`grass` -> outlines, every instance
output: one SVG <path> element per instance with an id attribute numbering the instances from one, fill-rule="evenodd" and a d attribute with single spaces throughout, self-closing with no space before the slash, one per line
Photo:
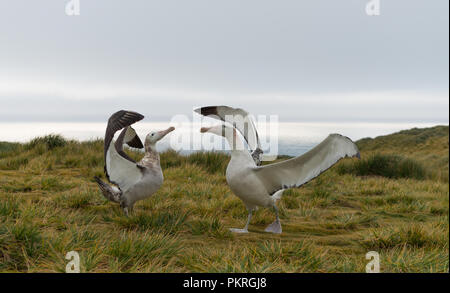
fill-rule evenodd
<path id="1" fill-rule="evenodd" d="M 125 217 L 118 205 L 104 199 L 93 180 L 93 176 L 103 176 L 103 142 L 99 140 L 86 142 L 68 141 L 54 135 L 37 139 L 25 144 L 0 142 L 0 272 L 64 272 L 67 262 L 64 255 L 73 249 L 80 254 L 82 272 L 364 272 L 366 264 L 365 254 L 372 250 L 380 252 L 381 272 L 449 272 L 449 195 L 448 170 L 448 127 L 436 127 L 427 129 L 415 129 L 373 139 L 364 139 L 357 142 L 362 154 L 362 160 L 345 160 L 301 188 L 286 190 L 279 204 L 283 235 L 266 234 L 263 229 L 275 219 L 270 209 L 259 209 L 254 215 L 247 235 L 231 234 L 229 227 L 243 227 L 247 214 L 243 204 L 228 188 L 224 175 L 229 156 L 223 153 L 196 153 L 185 157 L 171 150 L 160 155 L 165 181 L 161 188 L 153 197 L 137 203 L 130 217 Z M 139 159 L 143 154 L 127 151 L 132 158 Z"/>
<path id="2" fill-rule="evenodd" d="M 449 126 L 435 126 L 435 127 L 419 129 L 415 128 L 408 130 L 404 130 L 390 135 L 382 136 L 373 139 L 368 137 L 357 142 L 359 149 L 367 155 L 376 153 L 381 154 L 389 154 L 400 155 L 407 158 L 412 159 L 423 166 L 428 172 L 427 177 L 437 180 L 448 182 L 449 178 Z"/>
<path id="3" fill-rule="evenodd" d="M 337 170 L 339 174 L 353 174 L 359 176 L 381 176 L 389 178 L 410 178 L 420 180 L 425 179 L 428 175 L 426 170 L 421 163 L 418 162 L 413 159 L 403 157 L 398 155 L 388 154 L 379 154 L 378 153 L 371 155 L 367 158 L 353 162 L 347 162 L 340 164 Z"/>
<path id="4" fill-rule="evenodd" d="M 32 149 L 37 147 L 38 146 L 44 146 L 49 150 L 66 145 L 67 141 L 61 136 L 59 135 L 52 134 L 42 137 L 38 137 L 33 139 L 28 143 L 25 146 L 26 149 Z"/>

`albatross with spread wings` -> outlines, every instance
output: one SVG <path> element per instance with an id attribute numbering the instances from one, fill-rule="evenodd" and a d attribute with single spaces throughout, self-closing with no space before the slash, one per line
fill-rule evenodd
<path id="1" fill-rule="evenodd" d="M 107 199 L 120 204 L 127 216 L 130 209 L 132 209 L 135 202 L 149 197 L 159 189 L 163 182 L 163 175 L 160 164 L 160 158 L 156 148 L 156 143 L 169 133 L 174 130 L 174 126 L 162 131 L 151 132 L 146 136 L 145 143 L 145 156 L 137 163 L 127 155 L 123 150 L 123 144 L 138 148 L 143 148 L 144 146 L 134 130 L 130 125 L 143 119 L 144 116 L 135 112 L 122 110 L 115 113 L 109 118 L 105 136 L 104 146 L 105 172 L 108 179 L 113 185 L 107 184 L 97 177 L 95 178 L 103 194 Z M 114 134 L 122 128 L 122 131 L 115 142 L 113 140 Z"/>
<path id="2" fill-rule="evenodd" d="M 231 229 L 231 231 L 239 233 L 247 233 L 253 211 L 258 207 L 273 207 L 276 214 L 276 220 L 265 229 L 265 231 L 280 234 L 282 230 L 276 204 L 285 189 L 299 187 L 313 179 L 331 167 L 341 159 L 347 157 L 360 157 L 358 148 L 349 138 L 338 134 L 331 134 L 325 140 L 303 155 L 283 161 L 262 166 L 257 166 L 253 157 L 244 147 L 242 140 L 238 138 L 236 129 L 225 125 L 219 125 L 211 127 L 204 127 L 199 131 L 215 134 L 226 138 L 231 148 L 231 159 L 226 170 L 226 180 L 232 192 L 243 201 L 248 211 L 247 223 L 243 229 Z M 211 112 L 220 117 L 220 107 L 213 107 L 198 108 L 196 112 L 206 115 Z M 247 140 L 244 131 L 243 136 Z"/>

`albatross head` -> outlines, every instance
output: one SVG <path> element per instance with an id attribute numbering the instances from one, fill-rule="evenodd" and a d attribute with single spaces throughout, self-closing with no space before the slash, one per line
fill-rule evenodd
<path id="1" fill-rule="evenodd" d="M 229 144 L 233 151 L 234 150 L 240 150 L 244 149 L 244 145 L 241 140 L 237 137 L 237 133 L 236 128 L 227 126 L 222 124 L 211 127 L 202 127 L 200 130 L 201 133 L 211 133 L 220 136 L 225 137 Z"/>
<path id="2" fill-rule="evenodd" d="M 228 127 L 222 124 L 221 124 L 210 127 L 202 127 L 200 130 L 201 133 L 211 133 L 220 136 L 226 136 L 226 132 Z"/>
<path id="3" fill-rule="evenodd" d="M 161 131 L 155 131 L 151 132 L 146 136 L 145 143 L 146 146 L 153 145 L 154 145 L 160 140 L 175 129 L 174 127 L 169 127 L 168 129 Z"/>
<path id="4" fill-rule="evenodd" d="M 202 127 L 200 130 L 201 133 L 211 133 L 220 136 L 222 136 L 228 139 L 235 140 L 237 135 L 236 129 L 232 127 L 227 126 L 223 124 L 219 124 L 211 127 Z"/>

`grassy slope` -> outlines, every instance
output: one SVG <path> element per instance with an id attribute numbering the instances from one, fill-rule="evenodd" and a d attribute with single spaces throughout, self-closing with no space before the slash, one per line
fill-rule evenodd
<path id="1" fill-rule="evenodd" d="M 375 152 L 389 154 L 401 154 L 414 159 L 421 163 L 432 173 L 433 178 L 448 181 L 449 159 L 449 126 L 436 126 L 431 128 L 419 129 L 416 128 L 399 132 L 394 134 L 378 137 L 375 139 L 366 138 L 357 142 L 359 149 L 366 153 Z"/>
<path id="2" fill-rule="evenodd" d="M 115 204 L 107 202 L 101 195 L 92 179 L 93 175 L 103 175 L 102 141 L 84 143 L 70 142 L 63 146 L 52 144 L 51 150 L 42 142 L 26 145 L 0 143 L 0 271 L 64 271 L 66 263 L 64 256 L 68 251 L 75 250 L 81 254 L 82 271 L 95 272 L 288 272 L 365 272 L 365 253 L 371 250 L 379 251 L 382 272 L 448 272 L 449 194 L 448 180 L 441 180 L 442 174 L 448 174 L 448 126 L 422 130 L 411 130 L 371 140 L 366 139 L 358 142 L 363 158 L 374 152 L 388 152 L 405 155 L 421 161 L 429 168 L 434 168 L 438 177 L 426 180 L 396 179 L 368 176 L 340 175 L 332 168 L 302 188 L 286 191 L 280 205 L 283 235 L 264 234 L 264 228 L 273 221 L 274 215 L 269 209 L 261 209 L 255 213 L 248 235 L 234 235 L 227 231 L 229 227 L 242 227 L 246 219 L 246 211 L 241 201 L 234 196 L 226 185 L 224 171 L 229 157 L 221 154 L 199 154 L 183 157 L 171 152 L 162 154 L 165 182 L 162 188 L 151 198 L 137 204 L 133 215 L 127 219 Z M 139 154 L 131 153 L 137 159 Z"/>

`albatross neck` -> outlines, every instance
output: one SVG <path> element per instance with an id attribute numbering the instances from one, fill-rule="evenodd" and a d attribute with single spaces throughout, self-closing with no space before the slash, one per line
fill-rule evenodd
<path id="1" fill-rule="evenodd" d="M 225 133 L 225 137 L 229 144 L 233 155 L 233 153 L 236 153 L 244 152 L 248 153 L 240 137 L 239 138 L 235 130 L 233 130 Z"/>
<path id="2" fill-rule="evenodd" d="M 158 155 L 158 153 L 156 149 L 156 144 L 149 144 L 145 146 L 145 153 L 146 157 L 148 154 L 149 156 L 152 155 Z"/>
<path id="3" fill-rule="evenodd" d="M 145 166 L 150 167 L 160 166 L 160 159 L 159 154 L 156 149 L 155 144 L 148 144 L 150 145 L 145 145 L 145 154 L 141 161 L 141 164 Z"/>

